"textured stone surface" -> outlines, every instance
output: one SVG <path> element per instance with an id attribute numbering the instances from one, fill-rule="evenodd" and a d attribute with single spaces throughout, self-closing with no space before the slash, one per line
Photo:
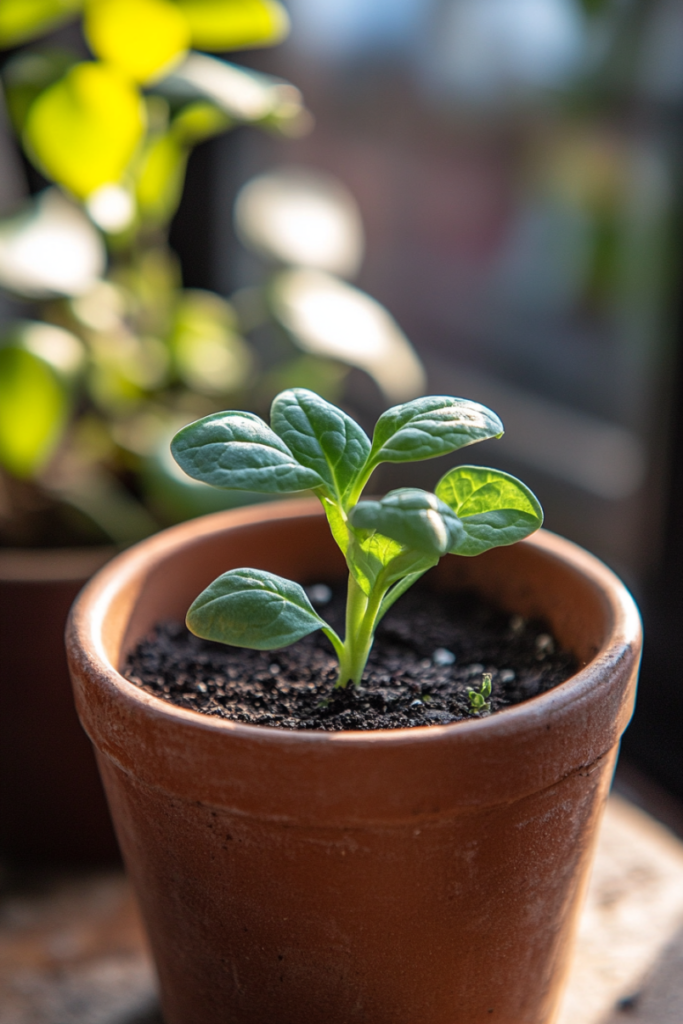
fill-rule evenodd
<path id="1" fill-rule="evenodd" d="M 0 1024 L 162 1024 L 156 1001 L 153 974 L 130 889 L 118 872 L 75 877 L 35 877 L 8 886 L 0 908 Z M 647 815 L 615 795 L 609 801 L 580 932 L 570 984 L 558 1024 L 680 1024 L 683 1020 L 683 843 Z"/>
<path id="2" fill-rule="evenodd" d="M 0 1024 L 152 1024 L 157 1020 L 154 978 L 135 905 L 127 882 L 119 871 L 78 877 L 33 877 L 11 885 L 0 907 Z"/>
<path id="3" fill-rule="evenodd" d="M 608 802 L 585 908 L 582 915 L 572 973 L 558 1024 L 681 1024 L 683 1020 L 683 843 L 649 816 L 614 794 Z"/>

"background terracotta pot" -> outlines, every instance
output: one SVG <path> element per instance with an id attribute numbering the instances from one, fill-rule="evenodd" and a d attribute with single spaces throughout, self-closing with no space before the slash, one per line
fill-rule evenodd
<path id="1" fill-rule="evenodd" d="M 0 549 L 0 856 L 14 861 L 93 862 L 116 859 L 118 851 L 91 744 L 76 716 L 64 649 L 63 635 L 69 608 L 82 586 L 114 553 L 112 548 L 47 550 Z"/>
<path id="2" fill-rule="evenodd" d="M 142 692 L 117 673 L 127 652 L 159 619 L 181 618 L 192 597 L 222 570 L 243 565 L 264 568 L 306 583 L 341 577 L 344 567 L 317 503 L 304 500 L 211 516 L 167 531 L 122 554 L 97 575 L 75 605 L 68 633 L 69 656 L 80 715 L 96 746 L 122 849 L 140 900 L 159 971 L 166 1024 L 423 1024 L 549 1024 L 562 988 L 572 932 L 620 739 L 632 711 L 640 643 L 640 621 L 632 599 L 612 573 L 585 552 L 549 533 L 472 559 L 447 557 L 432 575 L 436 588 L 475 586 L 511 611 L 547 617 L 560 642 L 574 650 L 583 668 L 560 688 L 489 718 L 445 726 L 367 733 L 295 732 L 231 723 L 175 708 Z"/>

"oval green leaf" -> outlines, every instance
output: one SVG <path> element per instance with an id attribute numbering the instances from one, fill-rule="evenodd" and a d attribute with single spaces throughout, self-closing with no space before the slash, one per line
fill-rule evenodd
<path id="1" fill-rule="evenodd" d="M 349 513 L 349 522 L 354 530 L 375 532 L 391 539 L 406 548 L 436 557 L 446 553 L 461 538 L 462 530 L 458 519 L 449 506 L 442 501 L 434 494 L 415 488 L 404 488 L 390 492 L 379 501 L 361 501 Z"/>
<path id="2" fill-rule="evenodd" d="M 174 135 L 169 132 L 154 136 L 147 142 L 137 166 L 136 196 L 139 212 L 148 225 L 162 225 L 170 221 L 180 202 L 184 183 L 187 158 L 187 150 L 178 143 Z"/>
<path id="3" fill-rule="evenodd" d="M 448 472 L 439 482 L 435 494 L 457 514 L 463 531 L 449 551 L 455 554 L 473 556 L 494 547 L 512 544 L 534 532 L 543 524 L 543 511 L 535 495 L 517 478 L 497 470 L 476 466 L 459 466 Z"/>
<path id="4" fill-rule="evenodd" d="M 113 68 L 94 62 L 83 62 L 72 67 L 63 78 L 45 90 L 32 104 L 27 117 L 24 133 L 24 142 L 30 154 L 47 175 L 80 198 L 85 198 L 101 186 L 119 181 L 135 153 L 145 128 L 144 108 L 139 94 L 134 85 Z"/>
<path id="5" fill-rule="evenodd" d="M 323 487 L 323 479 L 314 471 L 299 464 L 285 443 L 257 415 L 229 410 L 205 417 L 181 429 L 172 440 L 171 449 L 175 460 L 189 476 L 220 488 L 256 491 L 262 493 L 286 493 Z"/>
<path id="6" fill-rule="evenodd" d="M 69 407 L 67 390 L 44 360 L 31 352 L 16 347 L 8 346 L 0 349 L 0 462 L 10 473 L 19 478 L 29 478 L 43 468 L 60 439 L 67 422 Z"/>
<path id="7" fill-rule="evenodd" d="M 86 4 L 84 23 L 84 33 L 94 54 L 129 77 L 141 83 L 147 83 L 166 73 L 184 58 L 191 43 L 190 26 L 183 14 L 171 0 L 97 0 Z"/>
<path id="8" fill-rule="evenodd" d="M 228 644 L 260 650 L 269 650 L 291 644 L 326 624 L 315 612 L 302 587 L 291 581 L 261 570 L 244 568 L 231 570 L 218 578 L 198 596 L 189 609 L 186 620 L 188 628 L 199 637 Z"/>
<path id="9" fill-rule="evenodd" d="M 313 392 L 303 388 L 293 388 L 279 394 L 271 405 L 271 426 L 284 442 L 300 464 L 314 471 L 324 480 L 329 497 L 343 504 L 370 452 L 370 442 L 362 428 L 344 412 L 326 401 Z"/>
<path id="10" fill-rule="evenodd" d="M 497 415 L 483 405 L 463 399 L 447 396 L 432 396 L 417 399 L 388 409 L 377 421 L 373 437 L 372 448 L 368 465 L 373 467 L 382 462 L 409 462 L 427 459 L 442 455 L 478 441 L 503 435 L 503 426 Z"/>

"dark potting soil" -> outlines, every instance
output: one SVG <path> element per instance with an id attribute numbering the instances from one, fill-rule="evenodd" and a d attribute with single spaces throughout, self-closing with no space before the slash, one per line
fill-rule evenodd
<path id="1" fill-rule="evenodd" d="M 292 729 L 367 730 L 439 725 L 493 713 L 554 688 L 579 668 L 573 655 L 559 648 L 546 623 L 503 612 L 472 593 L 436 594 L 424 588 L 411 590 L 398 601 L 381 622 L 360 688 L 334 689 L 337 663 L 330 642 L 318 631 L 284 649 L 262 652 L 200 640 L 179 623 L 162 623 L 130 653 L 124 675 L 144 690 L 179 707 L 240 722 Z M 343 632 L 344 598 L 323 585 L 308 588 L 309 597 L 337 632 Z M 480 689 L 484 672 L 491 675 L 490 711 L 475 711 L 470 693 Z"/>

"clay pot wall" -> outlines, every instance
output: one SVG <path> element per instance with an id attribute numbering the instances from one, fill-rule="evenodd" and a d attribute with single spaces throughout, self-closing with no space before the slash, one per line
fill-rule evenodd
<path id="1" fill-rule="evenodd" d="M 87 579 L 114 553 L 110 548 L 43 550 L 0 549 L 0 856 L 17 862 L 88 863 L 117 859 L 118 851 L 91 743 L 79 723 L 74 706 L 64 647 L 64 630 L 70 606 Z"/>
<path id="2" fill-rule="evenodd" d="M 371 733 L 295 732 L 233 723 L 174 708 L 129 684 L 119 673 L 127 651 L 160 619 L 181 617 L 195 595 L 220 572 L 244 565 L 267 569 L 308 584 L 338 578 L 345 568 L 316 503 L 304 500 L 211 516 L 164 532 L 120 556 L 94 579 L 75 606 L 67 640 L 79 714 L 95 745 L 125 859 L 138 894 L 158 967 L 165 1021 L 174 1024 L 550 1024 L 562 991 L 573 932 L 620 738 L 632 711 L 640 646 L 640 621 L 631 597 L 608 569 L 574 545 L 548 534 L 471 559 L 447 557 L 434 574 L 435 587 L 477 586 L 513 613 L 546 616 L 560 641 L 574 650 L 583 668 L 557 689 L 486 719 L 448 725 Z"/>

